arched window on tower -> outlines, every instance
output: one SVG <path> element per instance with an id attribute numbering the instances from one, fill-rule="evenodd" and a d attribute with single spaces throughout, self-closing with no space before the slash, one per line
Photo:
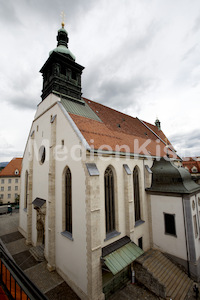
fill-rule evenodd
<path id="1" fill-rule="evenodd" d="M 28 199 L 28 171 L 26 171 L 25 176 L 25 193 L 24 197 L 25 195 L 24 200 L 24 209 L 27 209 Z"/>
<path id="2" fill-rule="evenodd" d="M 68 167 L 65 173 L 65 231 L 66 231 L 72 234 L 72 179 L 71 172 L 69 168 Z"/>
<path id="3" fill-rule="evenodd" d="M 139 171 L 137 165 L 134 169 L 133 174 L 133 181 L 134 195 L 134 199 L 135 215 L 135 222 L 139 221 L 140 219 L 141 221 L 141 215 L 140 200 L 140 196 L 139 179 Z"/>
<path id="4" fill-rule="evenodd" d="M 107 167 L 107 168 L 104 175 L 104 179 L 105 197 L 105 206 L 106 224 L 106 232 L 107 234 L 114 231 L 116 229 L 115 226 L 115 206 L 114 187 L 114 179 L 113 172 L 111 168 L 112 167 Z"/>

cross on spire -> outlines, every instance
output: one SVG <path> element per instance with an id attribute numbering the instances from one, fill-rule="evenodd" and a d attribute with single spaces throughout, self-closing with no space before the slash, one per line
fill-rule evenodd
<path id="1" fill-rule="evenodd" d="M 65 16 L 66 16 L 64 12 L 62 10 L 60 17 L 61 15 L 62 20 L 61 24 L 64 29 L 65 21 Z"/>

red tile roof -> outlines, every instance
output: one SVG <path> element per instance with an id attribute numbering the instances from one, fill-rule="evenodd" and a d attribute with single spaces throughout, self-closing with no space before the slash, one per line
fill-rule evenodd
<path id="1" fill-rule="evenodd" d="M 144 155 L 161 156 L 166 156 L 165 142 L 166 138 L 162 130 L 158 130 L 156 126 L 132 117 L 93 101 L 84 98 L 85 101 L 98 116 L 102 122 L 97 121 L 70 113 L 71 117 L 83 135 L 90 146 L 96 149 L 117 151 Z M 143 144 L 146 147 L 142 147 Z"/>
<path id="2" fill-rule="evenodd" d="M 22 158 L 13 158 L 8 164 L 0 173 L 0 177 L 10 177 L 14 176 L 15 177 L 19 177 L 21 174 L 22 162 Z M 16 170 L 19 170 L 19 174 L 17 176 L 15 173 Z"/>
<path id="3" fill-rule="evenodd" d="M 183 158 L 183 162 L 182 163 L 184 167 L 188 169 L 188 170 L 191 174 L 195 174 L 200 173 L 200 160 L 196 160 L 199 158 L 186 157 L 188 158 Z M 195 172 L 193 168 L 194 168 L 195 166 L 197 171 Z"/>

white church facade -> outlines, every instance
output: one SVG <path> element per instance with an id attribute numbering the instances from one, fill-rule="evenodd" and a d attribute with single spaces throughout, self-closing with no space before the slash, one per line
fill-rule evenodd
<path id="1" fill-rule="evenodd" d="M 104 299 L 106 284 L 115 276 L 124 272 L 128 279 L 132 262 L 145 251 L 152 247 L 156 247 L 183 261 L 183 265 L 192 259 L 189 270 L 198 279 L 200 275 L 198 264 L 200 252 L 199 232 L 200 190 L 198 186 L 189 186 L 187 190 L 170 191 L 156 189 L 153 177 L 153 161 L 165 157 L 167 162 L 180 159 L 161 130 L 159 122 L 155 126 L 134 118 L 82 97 L 81 90 L 81 75 L 84 68 L 75 62 L 75 58 L 68 48 L 68 35 L 63 25 L 57 35 L 58 47 L 51 52 L 41 71 L 43 78 L 42 100 L 38 105 L 27 142 L 22 163 L 21 182 L 20 217 L 19 230 L 26 238 L 27 243 L 34 246 L 43 245 L 48 270 L 56 270 L 72 288 L 81 299 Z M 128 261 L 122 256 L 123 267 L 115 261 L 116 251 L 122 248 L 129 253 Z M 173 218 L 176 230 L 168 225 Z M 188 217 L 190 226 L 182 227 L 185 221 Z M 168 245 L 173 241 L 173 250 Z M 175 217 L 165 216 L 164 214 L 177 216 Z M 177 182 L 182 180 L 181 174 Z M 113 253 L 113 260 L 109 257 Z"/>

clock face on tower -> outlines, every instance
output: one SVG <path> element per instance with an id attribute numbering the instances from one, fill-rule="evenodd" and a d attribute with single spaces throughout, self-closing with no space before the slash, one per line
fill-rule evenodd
<path id="1" fill-rule="evenodd" d="M 39 150 L 39 160 L 40 164 L 43 164 L 45 161 L 46 154 L 46 150 L 44 146 L 41 146 Z"/>

